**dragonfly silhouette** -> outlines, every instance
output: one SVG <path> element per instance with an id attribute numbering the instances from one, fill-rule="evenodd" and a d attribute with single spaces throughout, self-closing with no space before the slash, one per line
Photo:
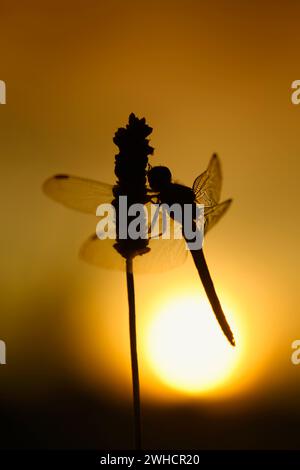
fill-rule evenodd
<path id="1" fill-rule="evenodd" d="M 225 214 L 231 204 L 231 198 L 220 203 L 222 179 L 220 160 L 215 153 L 209 163 L 207 170 L 197 177 L 194 182 L 192 188 L 176 183 L 172 182 L 172 174 L 168 167 L 160 166 L 152 167 L 148 173 L 148 179 L 150 187 L 153 191 L 158 193 L 158 202 L 170 208 L 174 204 L 179 204 L 182 208 L 181 213 L 184 214 L 184 204 L 192 204 L 194 207 L 194 214 L 196 214 L 196 204 L 203 204 L 205 221 L 204 224 L 204 234 Z M 213 284 L 202 248 L 190 250 L 195 265 L 213 310 L 222 330 L 230 343 L 234 346 L 235 342 L 233 334 L 227 321 Z M 169 215 L 174 219 L 176 215 L 174 211 L 169 211 Z M 196 229 L 196 222 L 194 219 L 192 227 L 194 232 Z M 183 229 L 183 235 L 189 247 L 189 241 L 186 237 Z"/>
<path id="2" fill-rule="evenodd" d="M 165 203 L 170 206 L 175 203 L 180 204 L 203 204 L 205 220 L 204 231 L 205 233 L 215 225 L 228 209 L 233 200 L 229 199 L 220 203 L 222 176 L 219 157 L 214 153 L 206 170 L 195 179 L 192 188 L 173 182 L 171 172 L 167 167 L 157 166 L 150 169 L 147 174 L 149 185 L 148 202 Z M 111 202 L 114 198 L 113 192 L 114 186 L 106 183 L 64 174 L 59 174 L 47 179 L 43 186 L 44 192 L 53 199 L 70 208 L 95 215 L 97 207 L 101 204 Z M 138 256 L 134 258 L 136 272 L 158 272 L 173 268 L 183 263 L 186 259 L 188 252 L 185 241 L 174 236 L 174 231 L 170 230 L 170 239 L 158 238 L 150 238 L 148 246 L 150 250 L 146 256 Z M 80 250 L 80 257 L 91 264 L 110 269 L 124 270 L 124 260 L 114 248 L 115 240 L 108 238 L 100 240 L 95 233 L 83 244 Z M 235 345 L 234 337 L 223 311 L 214 287 L 202 249 L 190 251 L 207 295 L 216 317 L 225 335 L 232 345 Z M 176 222 L 172 213 L 170 212 L 171 221 Z"/>

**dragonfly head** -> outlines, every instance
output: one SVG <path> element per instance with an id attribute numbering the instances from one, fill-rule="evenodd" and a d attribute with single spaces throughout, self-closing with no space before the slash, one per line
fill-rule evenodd
<path id="1" fill-rule="evenodd" d="M 147 174 L 149 183 L 150 186 L 153 191 L 159 191 L 159 192 L 171 184 L 172 179 L 172 175 L 169 169 L 169 168 L 162 166 L 155 166 L 150 169 Z"/>

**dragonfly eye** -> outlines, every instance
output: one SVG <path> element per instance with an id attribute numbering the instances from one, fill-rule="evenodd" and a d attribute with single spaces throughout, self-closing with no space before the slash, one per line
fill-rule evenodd
<path id="1" fill-rule="evenodd" d="M 172 175 L 170 171 L 167 167 L 161 166 L 156 166 L 152 168 L 151 168 L 149 172 L 147 173 L 149 184 L 152 190 L 156 191 L 160 191 L 170 184 L 172 179 Z"/>

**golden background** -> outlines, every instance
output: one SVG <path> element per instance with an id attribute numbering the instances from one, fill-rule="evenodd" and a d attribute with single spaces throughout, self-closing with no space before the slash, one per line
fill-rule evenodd
<path id="1" fill-rule="evenodd" d="M 189 396 L 164 386 L 149 367 L 145 353 L 140 345 L 140 362 L 146 446 L 223 448 L 238 447 L 294 447 L 299 445 L 299 368 L 291 364 L 291 342 L 300 337 L 299 302 L 299 218 L 298 214 L 300 141 L 299 136 L 300 108 L 291 103 L 291 82 L 300 78 L 299 49 L 300 4 L 296 1 L 152 1 L 1 1 L 0 78 L 7 83 L 7 104 L 0 107 L 1 203 L 1 297 L 0 336 L 7 343 L 7 365 L 0 368 L 1 418 L 13 430 L 2 437 L 3 446 L 92 446 L 125 447 L 129 445 L 130 411 L 130 377 L 125 274 L 93 269 L 76 257 L 81 243 L 95 230 L 96 218 L 69 211 L 46 198 L 40 188 L 45 179 L 55 173 L 69 173 L 113 183 L 115 146 L 111 140 L 116 129 L 126 123 L 130 111 L 145 117 L 154 130 L 150 140 L 156 151 L 149 163 L 169 165 L 175 178 L 189 186 L 204 169 L 213 151 L 220 155 L 224 174 L 223 196 L 234 198 L 234 204 L 220 224 L 208 236 L 204 250 L 221 299 L 228 305 L 240 332 L 241 354 L 238 366 L 226 384 L 210 394 Z M 141 345 L 150 318 L 161 303 L 176 294 L 197 295 L 201 288 L 190 259 L 184 266 L 164 274 L 136 277 L 138 330 Z"/>

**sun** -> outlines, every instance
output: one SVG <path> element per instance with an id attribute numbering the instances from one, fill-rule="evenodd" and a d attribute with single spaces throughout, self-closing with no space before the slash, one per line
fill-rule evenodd
<path id="1" fill-rule="evenodd" d="M 238 361 L 238 348 L 233 348 L 228 342 L 221 330 L 208 303 L 204 299 L 200 298 L 182 298 L 173 300 L 165 305 L 156 315 L 149 326 L 146 344 L 150 365 L 154 372 L 164 383 L 173 388 L 189 393 L 205 392 L 216 388 L 229 379 Z"/>

